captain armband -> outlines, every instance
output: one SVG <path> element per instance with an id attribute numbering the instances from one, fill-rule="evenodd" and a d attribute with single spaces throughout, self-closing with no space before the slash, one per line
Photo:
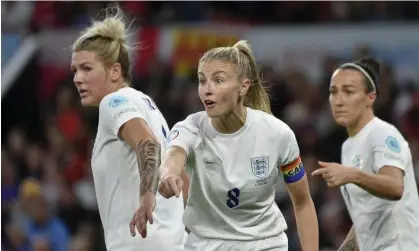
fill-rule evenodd
<path id="1" fill-rule="evenodd" d="M 298 181 L 304 177 L 305 173 L 304 167 L 300 157 L 298 157 L 298 158 L 289 164 L 282 166 L 281 166 L 280 170 L 283 176 L 286 183 L 294 183 Z"/>

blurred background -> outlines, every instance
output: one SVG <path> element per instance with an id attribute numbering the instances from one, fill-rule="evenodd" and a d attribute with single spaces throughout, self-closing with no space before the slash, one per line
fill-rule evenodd
<path id="1" fill-rule="evenodd" d="M 288 123 L 297 135 L 307 173 L 317 168 L 316 160 L 340 162 L 340 147 L 346 136 L 345 131 L 335 126 L 328 107 L 328 86 L 331 73 L 341 62 L 367 56 L 374 56 L 382 62 L 381 86 L 376 107 L 376 116 L 396 125 L 410 143 L 419 182 L 419 2 L 149 2 L 121 2 L 120 5 L 128 16 L 135 19 L 131 38 L 142 42 L 142 48 L 133 58 L 133 87 L 148 94 L 153 98 L 171 126 L 202 108 L 197 95 L 196 67 L 199 56 L 209 48 L 234 44 L 239 38 L 250 41 L 272 94 L 272 108 L 274 115 Z M 69 47 L 82 29 L 108 2 L 7 2 L 1 1 L 1 85 L 2 111 L 1 190 L 2 195 L 1 236 L 2 250 L 71 251 L 105 250 L 89 162 L 97 123 L 97 109 L 81 109 L 79 98 L 72 82 Z M 308 176 L 320 223 L 322 251 L 336 250 L 346 236 L 351 224 L 338 189 L 327 189 L 323 181 Z M 278 182 L 276 200 L 287 220 L 290 251 L 300 250 L 291 203 L 282 183 Z"/>

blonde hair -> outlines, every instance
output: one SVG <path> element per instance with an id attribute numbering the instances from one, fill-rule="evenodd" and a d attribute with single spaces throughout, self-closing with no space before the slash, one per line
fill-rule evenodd
<path id="1" fill-rule="evenodd" d="M 116 7 L 109 7 L 105 9 L 105 17 L 102 21 L 94 20 L 90 26 L 84 30 L 72 46 L 72 52 L 87 51 L 95 52 L 105 66 L 109 66 L 115 63 L 119 63 L 121 65 L 122 75 L 126 81 L 131 82 L 131 63 L 129 53 L 133 48 L 127 44 L 127 40 L 128 36 L 127 31 L 128 29 L 125 24 L 123 14 L 119 7 L 115 6 Z"/>
<path id="2" fill-rule="evenodd" d="M 244 99 L 244 105 L 253 109 L 260 110 L 265 112 L 271 114 L 271 109 L 269 96 L 267 91 L 263 85 L 263 80 L 255 58 L 248 42 L 244 40 L 241 40 L 234 45 L 227 47 L 219 47 L 211 49 L 204 54 L 199 61 L 200 64 L 205 61 L 210 60 L 221 60 L 229 62 L 236 65 L 240 80 L 247 77 L 250 81 L 250 86 L 245 98 Z"/>

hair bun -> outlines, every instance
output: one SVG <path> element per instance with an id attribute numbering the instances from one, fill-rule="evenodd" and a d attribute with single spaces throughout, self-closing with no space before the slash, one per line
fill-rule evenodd
<path id="1" fill-rule="evenodd" d="M 109 7 L 105 9 L 105 16 L 103 20 L 94 21 L 90 29 L 90 34 L 92 37 L 99 36 L 113 40 L 119 40 L 124 42 L 126 35 L 126 28 L 122 11 L 116 6 L 114 7 Z"/>
<path id="2" fill-rule="evenodd" d="M 378 61 L 372 58 L 368 57 L 369 58 L 365 58 L 361 59 L 355 63 L 357 64 L 364 68 L 374 75 L 374 79 L 376 79 L 379 77 L 380 73 L 380 65 Z"/>

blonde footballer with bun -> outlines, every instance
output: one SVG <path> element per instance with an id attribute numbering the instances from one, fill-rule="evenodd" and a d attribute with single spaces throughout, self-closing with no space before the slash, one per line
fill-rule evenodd
<path id="1" fill-rule="evenodd" d="M 131 81 L 131 69 L 130 53 L 133 47 L 127 44 L 127 30 L 121 10 L 115 6 L 105 10 L 105 18 L 94 22 L 83 31 L 72 47 L 72 57 L 71 68 L 74 74 L 74 84 L 80 94 L 82 105 L 99 107 L 99 122 L 91 162 L 99 210 L 104 231 L 106 246 L 108 251 L 139 251 L 143 250 L 182 251 L 185 237 L 184 225 L 182 224 L 183 204 L 182 198 L 174 198 L 167 200 L 156 194 L 158 181 L 158 170 L 165 147 L 165 140 L 169 131 L 166 121 L 152 99 L 147 95 L 130 87 Z M 143 238 L 136 236 L 137 231 Z"/>

